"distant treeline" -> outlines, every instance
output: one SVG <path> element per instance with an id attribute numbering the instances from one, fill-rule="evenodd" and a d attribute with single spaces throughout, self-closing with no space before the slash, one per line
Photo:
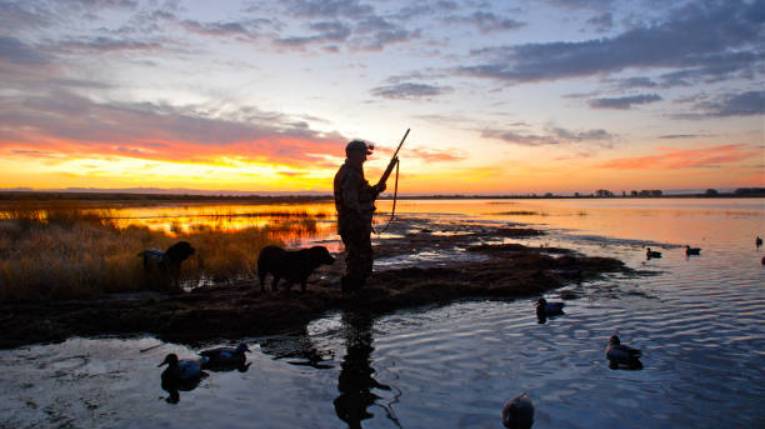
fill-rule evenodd
<path id="1" fill-rule="evenodd" d="M 147 202 L 203 202 L 226 201 L 246 203 L 296 203 L 332 200 L 333 195 L 231 195 L 169 194 L 159 194 L 84 192 L 46 192 L 24 191 L 0 191 L 0 201 L 100 201 Z M 508 194 L 502 195 L 468 194 L 399 195 L 398 198 L 403 200 L 424 199 L 440 200 L 453 199 L 559 199 L 582 198 L 586 199 L 599 198 L 708 198 L 765 197 L 765 188 L 738 188 L 731 192 L 722 192 L 712 188 L 700 193 L 666 194 L 662 190 L 652 189 L 613 192 L 602 188 L 590 194 L 576 192 L 572 195 L 563 195 L 551 193 Z M 385 194 L 380 199 L 392 199 L 391 194 Z"/>
<path id="2" fill-rule="evenodd" d="M 268 203 L 280 203 L 322 201 L 332 199 L 332 195 L 278 195 L 274 196 L 266 195 L 223 195 L 178 194 L 170 193 L 166 194 L 152 193 L 148 194 L 134 193 L 81 192 L 47 192 L 25 191 L 0 191 L 0 201 L 7 200 L 17 201 L 21 200 L 36 201 L 97 201 L 160 202 L 196 202 L 219 201 L 257 202 Z"/>

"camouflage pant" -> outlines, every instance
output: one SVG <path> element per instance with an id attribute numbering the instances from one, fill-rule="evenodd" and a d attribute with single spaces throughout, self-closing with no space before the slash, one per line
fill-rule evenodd
<path id="1" fill-rule="evenodd" d="M 343 288 L 346 291 L 358 289 L 363 287 L 368 277 L 372 274 L 373 262 L 373 253 L 371 243 L 371 225 L 362 225 L 356 224 L 349 228 L 341 228 L 341 237 L 345 247 L 346 253 L 346 273 L 342 280 Z"/>

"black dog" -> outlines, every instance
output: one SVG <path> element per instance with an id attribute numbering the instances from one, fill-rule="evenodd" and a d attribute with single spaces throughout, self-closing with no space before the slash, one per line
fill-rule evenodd
<path id="1" fill-rule="evenodd" d="M 195 254 L 195 250 L 187 241 L 179 241 L 163 252 L 159 250 L 146 250 L 137 254 L 143 258 L 144 273 L 151 275 L 158 275 L 163 284 L 171 283 L 173 287 L 178 288 L 181 265 L 186 259 Z"/>
<path id="2" fill-rule="evenodd" d="M 303 293 L 306 289 L 306 283 L 308 278 L 315 269 L 321 265 L 331 265 L 335 261 L 325 246 L 316 246 L 306 249 L 295 251 L 287 251 L 277 246 L 266 246 L 261 251 L 258 258 L 258 274 L 262 293 L 265 289 L 265 278 L 269 273 L 273 275 L 272 291 L 276 291 L 281 278 L 288 279 L 287 288 L 290 289 L 293 283 L 300 282 Z"/>

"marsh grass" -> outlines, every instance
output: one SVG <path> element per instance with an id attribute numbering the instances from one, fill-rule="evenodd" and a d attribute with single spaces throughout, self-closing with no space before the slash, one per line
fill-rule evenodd
<path id="1" fill-rule="evenodd" d="M 135 291 L 155 286 L 146 276 L 138 253 L 148 248 L 164 250 L 179 240 L 190 241 L 197 253 L 183 264 L 180 279 L 193 282 L 199 278 L 232 279 L 253 276 L 256 270 L 256 259 L 261 248 L 269 244 L 281 244 L 281 238 L 288 236 L 307 236 L 316 232 L 316 220 L 309 216 L 288 217 L 264 227 L 228 231 L 211 226 L 200 226 L 186 230 L 178 226 L 169 234 L 140 226 L 117 227 L 110 209 L 84 208 L 72 204 L 44 208 L 18 205 L 0 209 L 0 301 L 73 298 L 90 297 L 105 293 Z"/>

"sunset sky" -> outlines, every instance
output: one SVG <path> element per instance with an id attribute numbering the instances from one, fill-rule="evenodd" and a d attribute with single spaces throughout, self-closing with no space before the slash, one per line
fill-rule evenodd
<path id="1" fill-rule="evenodd" d="M 367 177 L 375 181 L 407 127 L 413 129 L 401 156 L 403 193 L 468 193 L 591 192 L 597 189 L 693 189 L 765 186 L 765 1 L 584 0 L 426 1 L 287 0 L 283 1 L 0 0 L 0 189 L 146 188 L 268 192 L 328 192 L 348 139 L 363 138 L 379 146 L 367 166 Z"/>

